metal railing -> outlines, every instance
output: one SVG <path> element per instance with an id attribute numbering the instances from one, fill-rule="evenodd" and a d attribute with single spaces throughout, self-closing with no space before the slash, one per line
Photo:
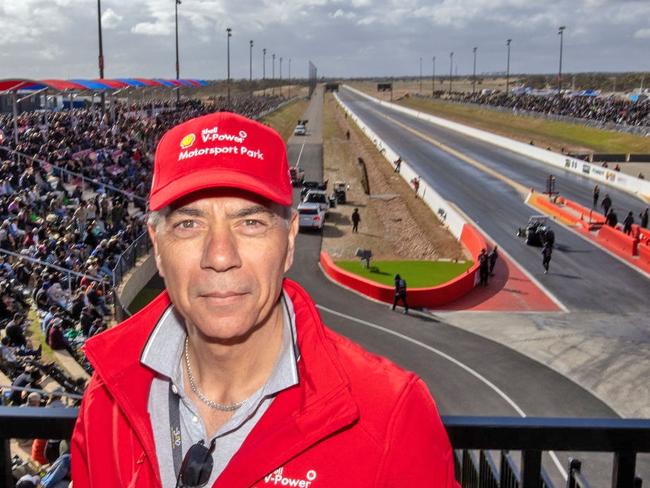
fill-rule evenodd
<path id="1" fill-rule="evenodd" d="M 149 238 L 147 232 L 143 232 L 118 258 L 115 266 L 112 271 L 113 275 L 113 283 L 114 313 L 115 319 L 119 322 L 131 315 L 129 311 L 122 304 L 119 296 L 118 289 L 123 280 L 125 274 L 134 268 L 139 258 L 149 253 L 152 246 Z"/>
<path id="2" fill-rule="evenodd" d="M 635 476 L 637 452 L 650 452 L 650 419 L 596 419 L 550 418 L 456 417 L 445 417 L 444 421 L 452 444 L 456 450 L 480 450 L 521 451 L 521 465 L 518 470 L 507 452 L 502 452 L 499 488 L 537 488 L 554 486 L 542 468 L 541 460 L 543 451 L 612 452 L 614 457 L 611 488 L 630 488 L 641 486 Z M 464 464 L 456 461 L 457 475 L 463 487 L 469 486 L 488 487 L 493 485 L 488 484 L 465 484 L 463 468 L 471 463 Z M 580 472 L 570 465 L 569 470 L 575 484 L 584 481 Z M 471 472 L 465 475 L 469 483 L 479 475 Z"/>
<path id="3" fill-rule="evenodd" d="M 542 453 L 548 451 L 613 452 L 614 460 L 611 488 L 641 488 L 641 480 L 635 476 L 636 454 L 650 452 L 650 419 L 608 419 L 489 417 L 467 417 L 447 416 L 442 418 L 453 447 L 456 451 L 455 462 L 457 479 L 463 488 L 556 488 L 541 467 Z M 0 481 L 6 482 L 1 486 L 10 486 L 11 470 L 9 438 L 32 438 L 63 439 L 71 436 L 78 409 L 0 407 Z M 569 464 L 567 488 L 590 488 L 579 461 L 572 459 Z M 501 451 L 499 469 L 488 453 L 489 449 Z M 517 465 L 509 451 L 521 451 L 521 467 Z"/>

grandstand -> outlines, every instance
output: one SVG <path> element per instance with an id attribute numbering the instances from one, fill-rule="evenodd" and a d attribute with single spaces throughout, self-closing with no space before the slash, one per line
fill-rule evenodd
<path id="1" fill-rule="evenodd" d="M 146 197 L 149 188 L 155 147 L 160 136 L 169 128 L 188 119 L 216 111 L 227 110 L 255 118 L 280 106 L 285 100 L 279 96 L 234 96 L 230 102 L 189 100 L 177 104 L 168 102 L 127 103 L 124 99 L 111 101 L 111 109 L 102 111 L 99 105 L 63 110 L 25 110 L 0 116 L 0 334 L 3 338 L 0 353 L 0 405 L 21 406 L 31 401 L 36 406 L 77 406 L 92 370 L 82 351 L 85 340 L 112 325 L 123 312 L 114 292 L 122 277 L 137 262 L 124 254 L 145 232 Z M 65 460 L 66 450 L 44 457 L 45 442 L 37 441 L 12 441 L 13 460 L 0 462 L 1 486 L 13 486 L 10 473 L 39 473 L 59 459 Z M 93 83 L 76 80 L 60 84 L 50 80 L 46 82 L 0 83 L 0 89 L 39 91 L 48 87 L 56 89 L 95 90 L 101 84 L 115 90 L 130 82 L 137 82 L 144 86 L 145 80 L 99 80 Z M 164 80 L 154 80 L 160 87 Z"/>

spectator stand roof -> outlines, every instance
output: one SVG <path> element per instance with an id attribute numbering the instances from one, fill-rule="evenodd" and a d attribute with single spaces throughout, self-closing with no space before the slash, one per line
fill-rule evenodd
<path id="1" fill-rule="evenodd" d="M 0 80 L 0 93 L 4 93 L 14 91 L 33 91 L 51 89 L 55 91 L 90 91 L 117 90 L 127 88 L 172 87 L 196 87 L 207 86 L 208 82 L 204 80 L 188 79 L 175 80 L 169 79 L 122 78 L 120 79 L 77 79 L 67 80 L 49 79 L 43 80 L 21 79 L 4 79 Z"/>

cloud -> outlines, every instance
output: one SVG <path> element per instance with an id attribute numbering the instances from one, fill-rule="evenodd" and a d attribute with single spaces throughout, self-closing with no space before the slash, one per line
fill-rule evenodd
<path id="1" fill-rule="evenodd" d="M 139 34 L 151 36 L 166 36 L 171 34 L 172 30 L 172 25 L 166 22 L 157 22 L 153 23 L 149 22 L 143 22 L 135 25 L 131 30 L 134 34 Z"/>
<path id="2" fill-rule="evenodd" d="M 356 18 L 356 14 L 355 13 L 351 11 L 347 11 L 347 12 L 341 9 L 337 9 L 334 13 L 330 13 L 330 17 L 335 19 L 338 18 L 351 19 L 349 20 Z"/>
<path id="3" fill-rule="evenodd" d="M 211 79 L 225 77 L 226 27 L 232 26 L 231 59 L 233 76 L 248 78 L 248 41 L 253 38 L 253 75 L 262 73 L 262 48 L 267 48 L 266 73 L 271 71 L 270 53 L 292 59 L 292 74 L 305 77 L 309 59 L 327 76 L 417 75 L 419 57 L 443 59 L 453 50 L 460 74 L 472 71 L 472 46 L 479 46 L 479 71 L 500 71 L 505 63 L 505 39 L 513 38 L 511 66 L 512 72 L 551 72 L 556 69 L 559 44 L 556 27 L 567 24 L 564 40 L 566 70 L 650 70 L 646 42 L 650 37 L 650 2 L 645 0 L 451 0 L 186 0 L 179 7 L 179 39 L 182 76 Z M 3 76 L 97 77 L 97 19 L 96 2 L 89 0 L 0 0 L 0 52 Z M 138 76 L 167 77 L 174 75 L 174 2 L 170 0 L 102 0 L 106 77 Z"/>
<path id="4" fill-rule="evenodd" d="M 650 39 L 650 28 L 644 28 L 636 31 L 634 35 L 634 38 L 639 39 Z"/>
<path id="5" fill-rule="evenodd" d="M 102 27 L 106 29 L 111 30 L 117 28 L 121 23 L 123 19 L 123 16 L 116 14 L 111 8 L 107 8 L 102 14 Z"/>

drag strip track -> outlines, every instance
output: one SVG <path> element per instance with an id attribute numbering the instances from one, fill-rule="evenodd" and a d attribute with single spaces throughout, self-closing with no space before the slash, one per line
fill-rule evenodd
<path id="1" fill-rule="evenodd" d="M 601 401 L 583 388 L 549 368 L 505 346 L 446 324 L 432 317 L 412 316 L 390 311 L 389 307 L 349 292 L 330 281 L 319 269 L 318 262 L 321 245 L 321 234 L 312 232 L 301 232 L 298 237 L 293 265 L 288 275 L 302 285 L 315 301 L 326 324 L 334 330 L 362 345 L 370 351 L 389 358 L 404 368 L 415 372 L 422 377 L 432 392 L 442 415 L 548 416 L 569 417 L 616 417 L 615 413 Z M 287 145 L 290 164 L 295 164 L 298 156 L 308 179 L 322 179 L 322 145 L 296 137 Z M 611 456 L 591 456 L 580 456 L 589 466 L 590 480 L 607 479 L 611 474 Z M 545 466 L 558 485 L 562 484 L 561 474 L 551 459 L 545 455 Z M 566 465 L 567 453 L 557 453 L 562 465 Z"/>
<path id="2" fill-rule="evenodd" d="M 543 274 L 539 248 L 527 246 L 515 236 L 516 229 L 526 223 L 529 216 L 538 212 L 524 204 L 521 195 L 508 184 L 441 150 L 412 132 L 399 125 L 403 124 L 437 140 L 436 126 L 379 106 L 347 90 L 343 90 L 339 95 L 384 141 L 405 158 L 417 172 L 447 200 L 454 203 L 483 229 L 521 265 L 572 311 L 582 310 L 625 313 L 647 311 L 647 298 L 650 282 L 644 277 L 607 253 L 564 228 L 555 225 L 556 247 L 548 276 Z M 526 184 L 532 179 L 544 182 L 549 170 L 535 165 L 525 166 L 528 176 L 518 177 L 517 167 L 524 167 L 512 161 L 507 168 L 513 180 Z M 484 152 L 475 146 L 472 156 L 481 163 L 500 170 L 501 161 L 507 160 L 507 151 Z M 578 177 L 571 182 L 571 186 L 582 184 L 582 193 L 591 198 L 591 188 Z M 464 152 L 464 147 L 457 141 L 444 140 L 456 144 L 456 148 Z M 612 193 L 613 198 L 635 199 Z M 473 139 L 467 143 L 477 143 Z"/>

